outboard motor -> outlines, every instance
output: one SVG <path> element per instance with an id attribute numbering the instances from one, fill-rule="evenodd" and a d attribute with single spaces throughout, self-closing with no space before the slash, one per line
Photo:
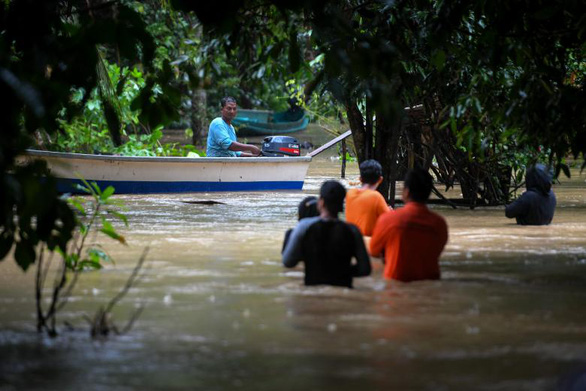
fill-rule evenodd
<path id="1" fill-rule="evenodd" d="M 270 157 L 296 156 L 300 156 L 300 145 L 297 139 L 293 137 L 287 136 L 270 136 L 264 138 L 262 148 L 262 155 Z"/>

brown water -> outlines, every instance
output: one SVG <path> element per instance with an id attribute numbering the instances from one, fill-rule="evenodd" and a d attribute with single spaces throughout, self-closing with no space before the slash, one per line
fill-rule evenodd
<path id="1" fill-rule="evenodd" d="M 307 194 L 315 194 L 323 180 L 339 176 L 338 164 L 327 161 L 314 161 L 303 192 L 241 193 L 140 196 L 120 196 L 129 208 L 130 228 L 125 230 L 129 244 L 128 248 L 103 241 L 117 262 L 101 271 L 84 274 L 71 302 L 59 317 L 76 326 L 53 340 L 37 335 L 34 326 L 33 273 L 22 273 L 10 258 L 0 263 L 0 390 L 132 390 L 136 389 L 267 390 L 553 390 L 561 377 L 586 371 L 586 182 L 578 175 L 555 186 L 559 204 L 551 227 L 521 227 L 504 218 L 503 207 L 472 210 L 432 206 L 449 221 L 450 239 L 441 261 L 443 280 L 408 283 L 384 282 L 379 264 L 375 264 L 373 276 L 355 280 L 356 289 L 302 286 L 302 269 L 285 270 L 279 262 L 283 232 L 295 223 L 297 202 Z M 147 308 L 128 335 L 92 343 L 83 317 L 108 300 L 123 285 L 145 245 L 151 247 L 146 278 L 131 291 L 114 313 L 120 325 L 136 305 L 145 304 Z M 219 200 L 226 205 L 194 205 L 181 202 L 197 200 Z M 349 178 L 356 180 L 356 166 L 351 166 Z"/>

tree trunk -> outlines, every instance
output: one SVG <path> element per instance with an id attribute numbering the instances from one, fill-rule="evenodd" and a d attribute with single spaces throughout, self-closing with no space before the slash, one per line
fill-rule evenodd
<path id="1" fill-rule="evenodd" d="M 398 166 L 397 155 L 402 128 L 401 121 L 395 121 L 392 122 L 381 113 L 377 111 L 376 130 L 376 141 L 374 157 L 382 166 L 383 170 L 383 181 L 378 189 L 390 205 L 394 206 L 395 202 L 396 190 L 397 172 Z"/>
<path id="2" fill-rule="evenodd" d="M 365 146 L 367 142 L 365 135 L 364 119 L 355 101 L 353 100 L 349 100 L 345 102 L 345 106 L 350 128 L 352 130 L 352 134 L 355 147 L 359 163 L 365 160 Z"/>
<path id="3" fill-rule="evenodd" d="M 325 73 L 322 69 L 316 76 L 313 80 L 309 81 L 304 87 L 304 102 L 307 103 L 310 101 L 313 92 L 321 82 L 323 80 Z"/>
<path id="4" fill-rule="evenodd" d="M 191 126 L 193 132 L 192 141 L 193 145 L 198 145 L 202 140 L 202 136 L 203 136 L 206 125 L 204 122 L 206 117 L 206 103 L 207 97 L 205 89 L 196 89 L 192 91 L 191 96 L 192 106 L 190 114 L 190 118 Z"/>
<path id="5" fill-rule="evenodd" d="M 366 107 L 365 136 L 364 155 L 366 160 L 374 158 L 374 129 L 372 111 L 370 100 L 366 98 Z"/>

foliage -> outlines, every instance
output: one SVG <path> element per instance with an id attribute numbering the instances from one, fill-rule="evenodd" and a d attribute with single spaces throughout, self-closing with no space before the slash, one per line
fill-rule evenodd
<path id="1" fill-rule="evenodd" d="M 82 179 L 84 186 L 79 185 L 78 189 L 88 194 L 89 198 L 74 197 L 66 199 L 70 206 L 76 210 L 76 231 L 72 240 L 65 249 L 58 248 L 53 251 L 42 244 L 40 248 L 37 266 L 36 283 L 37 331 L 46 331 L 48 335 L 53 337 L 57 335 L 56 322 L 58 312 L 66 303 L 76 283 L 81 272 L 88 269 L 93 270 L 102 268 L 104 262 L 114 262 L 99 243 L 88 243 L 90 233 L 98 232 L 122 244 L 126 244 L 125 237 L 117 232 L 110 220 L 114 218 L 120 220 L 128 226 L 127 217 L 120 212 L 121 203 L 113 199 L 114 188 L 110 186 L 102 191 L 95 183 L 89 183 Z M 47 278 L 51 269 L 56 271 L 50 296 L 47 301 L 44 296 Z M 59 258 L 57 262 L 52 262 L 55 257 Z M 43 306 L 48 301 L 47 309 Z"/>
<path id="2" fill-rule="evenodd" d="M 155 62 L 161 68 L 165 63 L 169 63 L 175 76 L 173 84 L 180 93 L 180 102 L 177 106 L 180 118 L 168 125 L 175 127 L 188 128 L 194 129 L 192 135 L 194 143 L 199 142 L 204 129 L 207 125 L 204 88 L 211 87 L 210 77 L 206 75 L 205 70 L 207 59 L 202 48 L 202 30 L 201 25 L 192 13 L 177 11 L 166 2 L 148 0 L 150 1 L 131 1 L 133 7 L 147 22 L 149 31 L 152 35 L 156 45 Z"/>
<path id="3" fill-rule="evenodd" d="M 32 135 L 41 130 L 52 136 L 58 132 L 64 120 L 70 125 L 86 107 L 71 99 L 71 91 L 93 91 L 99 87 L 108 130 L 114 144 L 119 144 L 121 127 L 111 86 L 104 77 L 102 50 L 111 53 L 130 69 L 138 68 L 142 73 L 145 85 L 130 106 L 132 110 L 140 110 L 139 121 L 151 129 L 177 118 L 177 92 L 172 83 L 174 75 L 168 63 L 154 64 L 155 45 L 144 19 L 124 1 L 108 2 L 93 0 L 48 0 L 41 2 L 29 0 L 14 0 L 0 3 L 0 91 L 4 110 L 0 120 L 0 253 L 1 260 L 14 248 L 14 258 L 24 270 L 35 260 L 37 244 L 45 243 L 50 250 L 59 249 L 64 251 L 74 229 L 73 214 L 56 192 L 55 183 L 41 162 L 15 167 L 15 158 L 32 145 Z M 162 92 L 153 97 L 152 92 L 156 88 Z M 82 100 L 92 98 L 91 94 L 84 94 Z"/>
<path id="4" fill-rule="evenodd" d="M 121 133 L 123 144 L 116 146 L 109 135 L 107 122 L 102 99 L 98 87 L 91 91 L 88 98 L 82 89 L 75 90 L 72 96 L 72 101 L 82 106 L 80 115 L 69 122 L 64 119 L 59 120 L 63 131 L 58 133 L 48 147 L 52 150 L 83 153 L 100 153 L 117 154 L 125 156 L 186 156 L 190 151 L 202 156 L 203 152 L 197 151 L 192 145 L 182 146 L 161 143 L 163 126 L 159 125 L 154 129 L 148 129 L 139 121 L 140 111 L 131 107 L 133 101 L 141 92 L 145 86 L 143 75 L 136 67 L 132 69 L 124 67 L 120 68 L 115 64 L 105 64 L 110 82 L 115 87 L 118 116 L 122 127 Z M 161 93 L 160 89 L 156 88 L 152 92 L 155 96 Z"/>
<path id="5" fill-rule="evenodd" d="M 302 69 L 305 65 L 299 52 L 304 48 L 324 55 L 324 81 L 328 89 L 345 107 L 358 149 L 359 158 L 373 157 L 382 160 L 388 187 L 396 180 L 403 148 L 410 149 L 416 138 L 407 127 L 419 126 L 415 134 L 422 134 L 430 130 L 430 145 L 418 140 L 422 148 L 431 148 L 437 153 L 448 154 L 451 166 L 446 168 L 446 175 L 456 175 L 469 189 L 471 197 L 484 197 L 479 182 L 496 174 L 490 164 L 490 154 L 503 152 L 486 145 L 503 144 L 515 152 L 510 156 L 521 154 L 528 160 L 540 156 L 531 151 L 547 150 L 549 161 L 561 163 L 567 152 L 577 156 L 586 149 L 586 109 L 581 103 L 584 99 L 583 70 L 584 56 L 583 35 L 585 30 L 580 1 L 556 2 L 550 0 L 511 2 L 501 1 L 362 2 L 326 1 L 277 2 L 235 1 L 237 12 L 219 13 L 213 18 L 197 5 L 191 6 L 206 28 L 223 32 L 229 47 L 253 47 L 255 24 L 262 20 L 269 26 L 284 23 L 283 32 L 291 22 L 311 30 L 310 45 L 300 45 L 299 35 L 288 35 L 290 69 Z M 405 108 L 423 104 L 422 115 L 415 119 Z M 505 202 L 505 193 L 501 192 L 488 202 Z M 245 53 L 238 52 L 245 63 L 251 64 Z M 424 163 L 429 166 L 432 159 L 423 155 Z M 270 13 L 276 7 L 280 12 Z"/>
<path id="6" fill-rule="evenodd" d="M 231 95 L 237 98 L 242 108 L 268 108 L 279 111 L 289 109 L 291 96 L 288 90 L 288 83 L 293 80 L 302 85 L 314 76 L 314 71 L 302 57 L 303 52 L 310 53 L 307 49 L 311 49 L 311 40 L 309 28 L 300 14 L 283 13 L 283 9 L 276 5 L 254 1 L 246 2 L 230 20 L 224 18 L 225 23 L 208 23 L 210 19 L 202 15 L 206 12 L 195 4 L 175 2 L 193 10 L 202 24 L 203 28 L 201 52 L 206 60 L 202 73 L 206 79 L 206 84 L 213 87 L 208 90 L 208 99 L 215 112 L 222 96 Z M 218 10 L 220 20 L 226 14 L 225 10 Z M 295 91 L 302 91 L 301 87 Z"/>
<path id="7" fill-rule="evenodd" d="M 50 251 L 65 251 L 67 244 L 72 237 L 72 232 L 75 226 L 75 219 L 72 211 L 65 200 L 59 197 L 57 193 L 55 180 L 49 176 L 45 162 L 39 161 L 34 161 L 28 164 L 15 166 L 11 175 L 3 175 L 0 194 L 1 217 L 2 231 L 0 235 L 0 260 L 4 259 L 14 247 L 14 257 L 20 268 L 26 271 L 35 261 L 38 245 L 44 243 Z"/>

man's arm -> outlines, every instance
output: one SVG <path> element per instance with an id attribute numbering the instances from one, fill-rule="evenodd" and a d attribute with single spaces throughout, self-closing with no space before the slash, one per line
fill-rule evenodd
<path id="1" fill-rule="evenodd" d="M 261 152 L 259 148 L 254 145 L 250 144 L 246 144 L 240 143 L 236 141 L 232 141 L 228 149 L 232 151 L 240 151 L 242 152 L 241 156 L 250 157 L 260 156 Z"/>
<path id="2" fill-rule="evenodd" d="M 386 240 L 386 229 L 388 229 L 387 224 L 384 220 L 387 213 L 394 213 L 392 212 L 388 212 L 378 217 L 374 228 L 373 233 L 371 237 L 369 248 L 370 255 L 376 257 L 380 256 L 385 248 Z"/>
<path id="3" fill-rule="evenodd" d="M 376 215 L 380 217 L 383 214 L 389 211 L 389 210 L 393 210 L 392 206 L 388 205 L 383 197 L 379 192 L 376 198 L 376 205 L 375 209 L 376 211 Z"/>
<path id="4" fill-rule="evenodd" d="M 526 199 L 525 195 L 526 193 L 522 195 L 516 200 L 510 204 L 506 206 L 505 212 L 506 218 L 514 218 L 523 215 L 527 213 L 529 208 L 529 204 Z"/>
<path id="5" fill-rule="evenodd" d="M 371 272 L 371 268 L 370 259 L 366 250 L 363 237 L 359 230 L 356 226 L 352 224 L 347 224 L 349 225 L 354 237 L 355 251 L 355 256 L 358 264 L 352 265 L 352 275 L 355 277 L 368 276 Z"/>
<path id="6" fill-rule="evenodd" d="M 284 266 L 290 268 L 294 267 L 302 260 L 303 252 L 302 246 L 303 238 L 309 226 L 319 219 L 319 217 L 315 217 L 311 218 L 301 219 L 291 233 L 282 253 L 282 261 Z"/>

